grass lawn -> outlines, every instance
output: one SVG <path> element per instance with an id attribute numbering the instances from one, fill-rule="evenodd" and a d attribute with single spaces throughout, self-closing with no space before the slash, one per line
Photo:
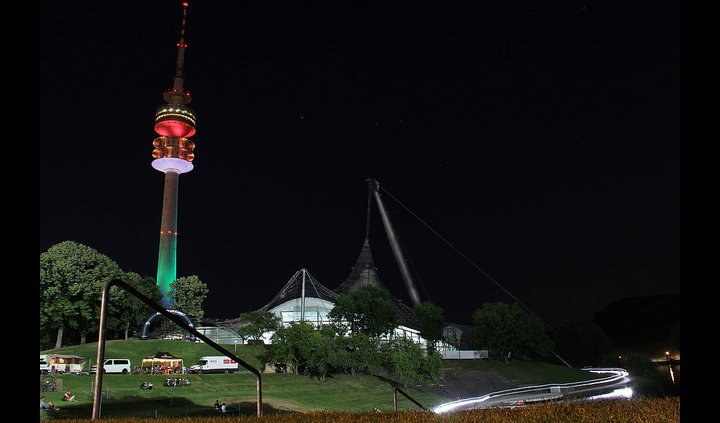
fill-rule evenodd
<path id="1" fill-rule="evenodd" d="M 144 417 L 165 416 L 210 416 L 218 414 L 212 409 L 215 399 L 224 402 L 234 409 L 241 407 L 243 413 L 254 414 L 256 378 L 249 373 L 188 375 L 192 385 L 188 387 L 163 387 L 164 375 L 104 375 L 103 392 L 109 392 L 109 399 L 103 399 L 102 417 Z M 284 412 L 320 410 L 369 411 L 374 409 L 391 410 L 394 385 L 387 381 L 373 376 L 359 375 L 334 375 L 323 382 L 304 376 L 285 374 L 263 374 L 263 393 L 264 413 L 269 415 Z M 47 401 L 51 401 L 62 409 L 55 415 L 64 418 L 88 418 L 91 414 L 94 376 L 72 375 L 59 375 L 63 381 L 61 391 L 43 393 Z M 447 400 L 423 393 L 409 387 L 407 391 L 423 404 L 429 407 Z M 399 408 L 413 410 L 418 407 L 400 395 L 398 399 Z M 73 403 L 61 402 L 64 390 L 71 390 L 76 396 L 77 401 Z M 151 391 L 139 390 L 142 381 L 152 381 L 155 388 Z"/>
<path id="2" fill-rule="evenodd" d="M 124 375 L 108 374 L 104 376 L 103 392 L 109 392 L 110 397 L 103 400 L 102 417 L 124 417 L 185 416 L 209 416 L 216 415 L 212 405 L 218 400 L 250 414 L 255 411 L 256 380 L 253 374 L 241 368 L 241 372 L 230 374 L 185 375 L 192 382 L 190 387 L 163 387 L 166 375 Z M 371 411 L 376 408 L 383 410 L 393 409 L 392 396 L 395 385 L 388 381 L 377 377 L 364 375 L 329 375 L 325 382 L 300 375 L 264 373 L 262 377 L 264 413 L 269 415 L 276 413 L 317 410 Z M 220 354 L 206 344 L 175 340 L 113 340 L 106 342 L 106 358 L 130 358 L 133 367 L 140 365 L 143 358 L 160 351 L 167 352 L 184 359 L 185 367 L 194 364 L 201 356 Z M 61 408 L 56 417 L 69 418 L 85 418 L 91 416 L 94 375 L 58 375 L 62 380 L 62 392 L 45 392 L 45 398 Z M 259 345 L 224 346 L 257 369 L 263 369 L 267 347 Z M 74 354 L 96 361 L 97 342 L 42 352 Z M 444 402 L 445 398 L 436 397 L 408 387 L 407 392 L 428 407 Z M 410 410 L 417 409 L 416 405 L 399 395 L 397 407 Z M 76 394 L 77 403 L 67 403 L 60 400 L 65 389 Z M 153 391 L 139 390 L 142 381 L 153 381 Z"/>
<path id="3" fill-rule="evenodd" d="M 497 372 L 514 385 L 521 386 L 554 383 L 563 383 L 574 382 L 605 377 L 608 375 L 597 374 L 565 366 L 541 362 L 532 362 L 515 360 L 505 363 L 497 360 L 485 359 L 483 360 L 445 360 L 445 369 L 472 371 L 483 370 Z"/>
<path id="4" fill-rule="evenodd" d="M 243 413 L 254 414 L 256 379 L 250 372 L 244 370 L 233 374 L 217 374 L 185 375 L 192 382 L 190 387 L 163 387 L 166 375 L 104 375 L 103 392 L 109 392 L 109 398 L 103 400 L 102 417 L 214 416 L 213 403 L 218 400 Z M 263 411 L 267 415 L 318 410 L 361 412 L 377 409 L 385 411 L 392 410 L 394 384 L 384 379 L 366 375 L 329 375 L 325 383 L 313 378 L 289 374 L 263 373 Z M 522 385 L 583 380 L 599 376 L 575 369 L 545 363 L 514 361 L 507 364 L 493 360 L 447 360 L 445 365 L 456 369 L 497 371 L 515 385 Z M 203 355 L 219 355 L 216 351 L 204 343 L 195 343 L 179 340 L 113 340 L 106 343 L 106 358 L 129 358 L 134 366 L 139 366 L 143 358 L 160 351 L 167 352 L 184 359 L 184 364 L 189 367 Z M 62 409 L 53 415 L 62 418 L 88 418 L 92 411 L 94 375 L 59 375 L 63 385 L 61 391 L 43 393 L 47 401 L 51 401 Z M 224 346 L 257 369 L 263 369 L 267 347 L 259 345 Z M 88 358 L 87 368 L 94 363 L 97 352 L 97 342 L 43 352 L 74 354 Z M 450 400 L 419 391 L 411 387 L 405 390 L 428 408 Z M 400 395 L 398 399 L 398 408 L 408 410 L 418 410 L 417 406 Z M 77 402 L 69 403 L 59 401 L 66 389 L 76 394 Z M 152 381 L 155 388 L 151 391 L 139 390 L 142 381 Z"/>

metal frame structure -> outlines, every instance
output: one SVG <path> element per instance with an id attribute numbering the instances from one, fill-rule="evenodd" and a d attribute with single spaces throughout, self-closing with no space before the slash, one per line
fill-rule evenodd
<path id="1" fill-rule="evenodd" d="M 160 312 L 156 312 L 156 313 L 148 317 L 143 326 L 139 339 L 144 340 L 148 340 L 148 334 L 151 323 L 158 317 L 162 314 Z M 174 310 L 168 309 L 167 311 L 176 315 L 180 317 L 191 327 L 195 327 L 191 319 L 184 313 L 178 310 Z M 193 343 L 196 339 L 192 334 L 188 339 Z"/>
<path id="2" fill-rule="evenodd" d="M 423 410 L 427 410 L 427 408 L 425 407 L 420 403 L 400 388 L 396 387 L 393 392 L 393 401 L 394 411 L 398 412 L 398 395 L 397 397 L 398 392 L 400 393 L 408 399 L 418 406 Z"/>
<path id="3" fill-rule="evenodd" d="M 100 420 L 102 397 L 102 387 L 104 372 L 103 364 L 105 359 L 105 343 L 107 319 L 110 290 L 111 286 L 118 286 L 131 294 L 185 330 L 194 335 L 219 352 L 231 358 L 255 375 L 256 379 L 257 417 L 262 417 L 262 384 L 261 373 L 249 364 L 187 324 L 179 317 L 157 304 L 124 281 L 119 279 L 113 279 L 105 284 L 102 291 L 98 340 L 97 360 L 98 366 L 95 377 L 92 415 L 91 420 Z"/>

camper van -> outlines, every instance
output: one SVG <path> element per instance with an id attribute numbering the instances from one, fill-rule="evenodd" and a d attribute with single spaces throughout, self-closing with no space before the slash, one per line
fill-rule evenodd
<path id="1" fill-rule="evenodd" d="M 190 367 L 189 372 L 194 373 L 202 374 L 205 373 L 232 373 L 238 371 L 238 363 L 226 356 L 205 356 L 200 358 L 197 364 Z"/>
<path id="2" fill-rule="evenodd" d="M 54 354 L 40 354 L 41 368 L 42 373 L 44 366 L 49 373 L 79 373 L 83 372 L 86 360 L 85 358 L 76 355 Z M 47 366 L 43 365 L 43 361 Z"/>

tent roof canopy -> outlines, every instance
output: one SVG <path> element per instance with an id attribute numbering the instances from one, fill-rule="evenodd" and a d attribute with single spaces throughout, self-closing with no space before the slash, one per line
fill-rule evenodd
<path id="1" fill-rule="evenodd" d="M 155 352 L 157 353 L 147 356 L 148 359 L 154 359 L 152 358 L 159 359 L 180 359 L 169 352 Z"/>
<path id="2" fill-rule="evenodd" d="M 398 313 L 399 323 L 409 328 L 420 329 L 420 324 L 415 315 L 412 307 L 408 306 L 399 299 L 393 296 L 381 281 L 376 267 L 374 263 L 368 238 L 365 238 L 358 258 L 347 279 L 334 290 L 337 294 L 348 293 L 352 293 L 365 286 L 369 285 L 388 292 L 390 294 L 391 300 Z"/>
<path id="3" fill-rule="evenodd" d="M 323 285 L 306 269 L 302 269 L 297 271 L 283 287 L 277 295 L 267 304 L 257 311 L 269 311 L 274 307 L 287 301 L 295 299 L 302 298 L 303 286 L 303 273 L 307 276 L 305 283 L 305 296 L 317 298 L 334 303 L 335 299 L 339 295 Z"/>

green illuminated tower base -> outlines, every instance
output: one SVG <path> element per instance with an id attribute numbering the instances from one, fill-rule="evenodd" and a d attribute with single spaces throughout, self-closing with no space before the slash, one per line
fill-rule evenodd
<path id="1" fill-rule="evenodd" d="M 165 172 L 165 179 L 161 228 L 158 261 L 158 266 L 156 283 L 162 294 L 162 305 L 166 308 L 170 308 L 170 302 L 168 295 L 170 289 L 170 285 L 176 278 L 176 260 L 177 238 L 177 214 L 178 192 L 179 173 L 174 169 L 167 169 Z"/>

